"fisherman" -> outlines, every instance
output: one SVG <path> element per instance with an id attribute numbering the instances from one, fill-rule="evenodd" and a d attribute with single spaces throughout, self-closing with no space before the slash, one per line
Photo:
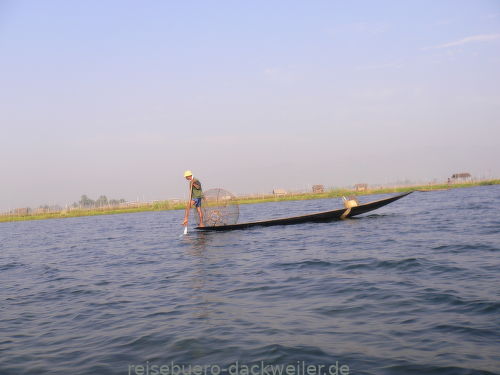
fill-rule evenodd
<path id="1" fill-rule="evenodd" d="M 183 225 L 187 227 L 188 221 L 188 217 L 189 211 L 193 205 L 196 207 L 199 217 L 199 226 L 202 227 L 204 226 L 203 221 L 203 213 L 201 209 L 202 199 L 203 194 L 202 190 L 201 183 L 198 179 L 194 178 L 192 172 L 188 170 L 184 172 L 184 176 L 190 183 L 190 197 L 191 199 L 186 209 Z"/>

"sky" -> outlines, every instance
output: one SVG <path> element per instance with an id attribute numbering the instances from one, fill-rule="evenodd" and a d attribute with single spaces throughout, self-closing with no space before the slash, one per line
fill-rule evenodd
<path id="1" fill-rule="evenodd" d="M 357 183 L 383 184 L 406 180 L 419 182 L 444 181 L 455 172 L 470 172 L 475 178 L 500 177 L 500 1 L 159 1 L 95 0 L 75 1 L 0 0 L 0 211 L 29 206 L 72 204 L 84 194 L 94 199 L 103 194 L 110 198 L 145 201 L 188 197 L 183 171 L 190 168 L 205 188 L 222 187 L 236 194 L 269 193 L 275 188 L 309 190 L 314 183 L 336 188 Z"/>

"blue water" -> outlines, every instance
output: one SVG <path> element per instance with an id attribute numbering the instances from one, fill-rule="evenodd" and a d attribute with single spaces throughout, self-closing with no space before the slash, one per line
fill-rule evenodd
<path id="1" fill-rule="evenodd" d="M 219 366 L 222 375 L 245 366 L 290 365 L 321 365 L 332 374 L 341 367 L 350 374 L 500 374 L 500 185 L 413 194 L 369 214 L 340 222 L 259 228 L 223 233 L 191 233 L 181 238 L 182 211 L 157 212 L 0 224 L 0 374 L 114 374 L 158 374 L 162 365 L 178 371 L 177 364 Z M 340 199 L 241 205 L 241 221 L 307 213 L 341 207 Z M 363 203 L 382 197 L 362 197 Z"/>

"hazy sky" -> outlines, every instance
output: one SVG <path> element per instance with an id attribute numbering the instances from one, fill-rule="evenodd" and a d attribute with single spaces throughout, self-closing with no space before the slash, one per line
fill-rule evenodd
<path id="1" fill-rule="evenodd" d="M 150 200 L 187 197 L 183 171 L 191 168 L 206 188 L 223 187 L 235 193 L 270 192 L 273 188 L 304 189 L 313 184 L 344 186 L 360 182 L 383 183 L 406 179 L 418 181 L 444 180 L 453 173 L 467 171 L 478 177 L 500 175 L 500 1 L 105 1 L 0 0 L 0 211 L 15 207 L 73 203 L 84 193 L 95 199 L 102 194 L 115 198 Z"/>

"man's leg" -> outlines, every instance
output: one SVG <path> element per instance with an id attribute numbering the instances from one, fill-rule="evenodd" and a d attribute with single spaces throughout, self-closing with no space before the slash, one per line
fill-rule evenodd
<path id="1" fill-rule="evenodd" d="M 200 222 L 199 226 L 202 227 L 204 226 L 203 219 L 203 213 L 201 209 L 201 207 L 197 207 L 198 215 L 199 213 Z"/>

